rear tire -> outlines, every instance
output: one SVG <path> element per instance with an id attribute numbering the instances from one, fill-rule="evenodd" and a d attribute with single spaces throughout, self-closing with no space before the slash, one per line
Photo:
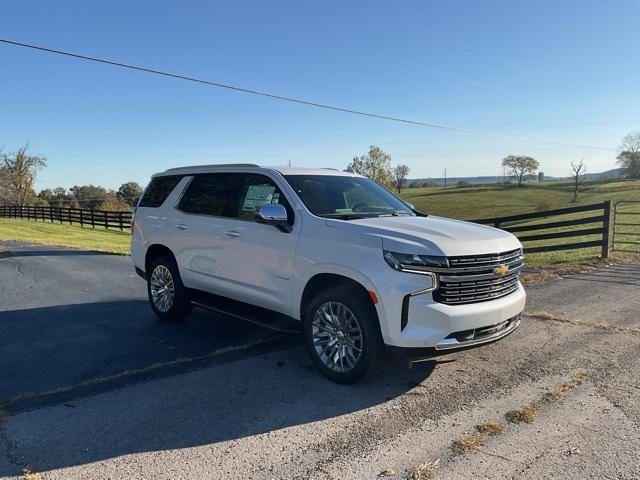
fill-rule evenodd
<path id="1" fill-rule="evenodd" d="M 308 305 L 303 317 L 305 343 L 311 359 L 323 375 L 330 380 L 343 384 L 355 383 L 373 370 L 382 353 L 382 342 L 377 315 L 371 300 L 356 287 L 342 287 L 331 288 L 319 293 Z"/>
<path id="2" fill-rule="evenodd" d="M 154 312 L 160 319 L 181 320 L 191 312 L 192 305 L 188 297 L 187 290 L 183 284 L 176 264 L 174 259 L 166 256 L 162 256 L 153 261 L 147 271 L 147 288 L 148 296 L 151 307 Z"/>

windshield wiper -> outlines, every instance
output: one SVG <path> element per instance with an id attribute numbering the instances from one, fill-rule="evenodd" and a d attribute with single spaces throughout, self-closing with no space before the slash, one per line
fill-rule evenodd
<path id="1" fill-rule="evenodd" d="M 389 217 L 394 216 L 392 217 L 401 216 L 412 216 L 412 214 L 404 211 L 394 211 L 394 212 L 379 214 L 378 214 L 375 216 L 382 217 Z"/>
<path id="2" fill-rule="evenodd" d="M 319 217 L 325 218 L 345 220 L 350 220 L 370 218 L 372 217 L 370 216 L 359 214 L 320 214 Z"/>

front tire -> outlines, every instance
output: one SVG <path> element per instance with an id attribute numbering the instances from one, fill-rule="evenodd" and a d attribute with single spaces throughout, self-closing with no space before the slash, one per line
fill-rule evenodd
<path id="1" fill-rule="evenodd" d="M 162 319 L 181 320 L 190 312 L 192 307 L 187 294 L 187 291 L 182 282 L 180 276 L 177 266 L 173 258 L 167 257 L 159 257 L 151 263 L 150 267 L 147 274 L 147 289 L 149 301 L 152 309 L 157 316 Z"/>
<path id="2" fill-rule="evenodd" d="M 309 304 L 304 315 L 304 333 L 306 346 L 311 359 L 323 375 L 332 381 L 343 384 L 353 384 L 373 370 L 381 354 L 382 342 L 376 311 L 370 300 L 356 288 L 334 287 L 318 294 Z"/>

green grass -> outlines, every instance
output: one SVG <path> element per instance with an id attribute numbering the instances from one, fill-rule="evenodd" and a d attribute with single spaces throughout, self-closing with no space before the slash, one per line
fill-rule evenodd
<path id="1" fill-rule="evenodd" d="M 406 189 L 402 191 L 402 197 L 422 212 L 448 217 L 468 220 L 473 219 L 497 217 L 574 206 L 570 183 L 561 181 L 549 181 L 541 184 L 533 183 L 520 187 L 491 185 L 460 188 L 450 187 L 446 190 L 441 186 L 437 187 Z M 26 220 L 0 219 L 0 240 L 17 240 L 33 243 L 66 246 L 84 249 L 124 254 L 129 254 L 130 232 L 56 224 Z M 611 200 L 640 200 L 640 180 L 626 181 L 590 182 L 584 186 L 577 206 Z M 597 259 L 600 253 L 599 247 L 578 250 L 531 254 L 527 256 L 527 264 L 532 265 L 542 265 L 568 262 L 572 263 L 591 262 Z M 598 235 L 579 238 L 569 238 L 527 243 L 528 246 L 570 243 L 581 241 L 598 240 Z M 598 210 L 548 219 L 535 219 L 528 224 L 598 215 Z M 597 227 L 597 223 L 553 230 L 519 233 L 518 235 Z M 627 236 L 626 239 L 640 241 L 640 227 L 619 227 L 620 231 L 631 232 L 637 236 Z M 622 206 L 623 211 L 640 211 L 640 204 Z M 640 223 L 640 215 L 618 220 Z M 640 252 L 640 246 L 626 246 L 626 248 Z M 633 254 L 616 254 L 615 257 L 626 257 Z"/>
<path id="2" fill-rule="evenodd" d="M 129 254 L 131 237 L 128 231 L 123 232 L 99 228 L 93 229 L 88 227 L 84 227 L 38 221 L 0 218 L 0 240 L 12 240 L 25 242 L 33 244 L 43 244 L 70 247 L 88 250 L 121 254 Z"/>
<path id="3" fill-rule="evenodd" d="M 417 210 L 436 215 L 466 220 L 483 218 L 496 217 L 575 206 L 571 201 L 573 195 L 569 182 L 550 181 L 540 184 L 536 183 L 526 184 L 522 187 L 493 185 L 458 188 L 449 186 L 446 191 L 442 186 L 435 187 L 404 189 L 401 195 L 405 200 L 413 204 Z M 583 205 L 601 202 L 605 200 L 640 200 L 640 180 L 631 181 L 593 182 L 584 185 L 584 190 L 580 194 L 578 205 Z"/>

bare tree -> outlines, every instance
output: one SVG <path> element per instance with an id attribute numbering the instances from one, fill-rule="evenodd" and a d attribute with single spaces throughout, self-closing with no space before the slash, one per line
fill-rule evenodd
<path id="1" fill-rule="evenodd" d="M 571 166 L 573 182 L 573 192 L 574 194 L 572 202 L 576 203 L 578 200 L 578 195 L 580 188 L 580 186 L 584 181 L 586 177 L 586 166 L 582 158 L 579 162 L 571 161 Z"/>
<path id="2" fill-rule="evenodd" d="M 39 171 L 46 166 L 46 158 L 27 154 L 28 144 L 21 147 L 13 154 L 2 154 L 0 157 L 0 189 L 5 201 L 22 206 L 35 200 L 36 196 L 33 186 Z"/>
<path id="3" fill-rule="evenodd" d="M 385 152 L 379 147 L 371 145 L 368 154 L 358 157 L 354 157 L 352 161 L 347 167 L 347 171 L 351 171 L 367 177 L 383 186 L 387 187 L 391 184 L 392 174 L 390 165 L 391 161 L 391 156 Z"/>
<path id="4" fill-rule="evenodd" d="M 522 180 L 536 173 L 539 167 L 539 162 L 533 158 L 528 156 L 514 155 L 509 155 L 502 160 L 502 166 L 506 168 L 510 175 L 516 178 L 519 187 L 522 186 Z"/>
<path id="5" fill-rule="evenodd" d="M 408 175 L 409 171 L 409 167 L 406 165 L 397 165 L 393 171 L 398 195 L 399 194 L 404 183 Z"/>
<path id="6" fill-rule="evenodd" d="M 619 154 L 617 158 L 617 164 L 624 168 L 626 175 L 631 178 L 640 178 L 640 132 L 636 131 L 637 132 L 632 132 L 625 136 L 619 148 Z"/>

